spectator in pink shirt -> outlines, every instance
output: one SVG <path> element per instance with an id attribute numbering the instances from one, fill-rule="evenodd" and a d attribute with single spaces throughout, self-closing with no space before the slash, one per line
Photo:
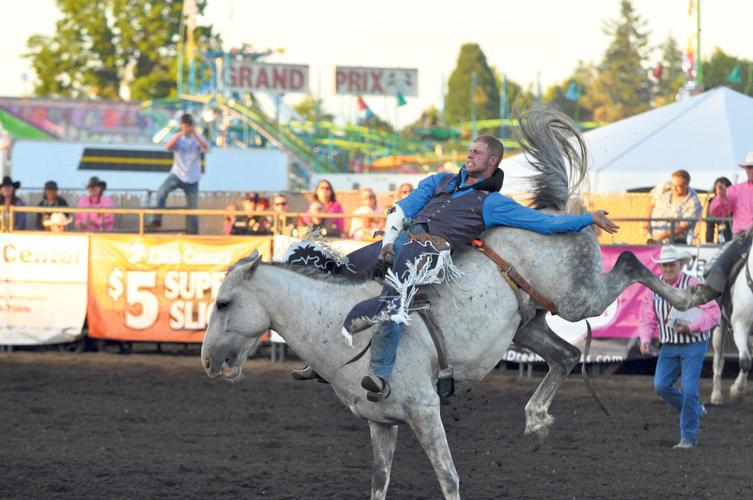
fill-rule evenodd
<path id="1" fill-rule="evenodd" d="M 314 198 L 307 209 L 307 213 L 312 205 L 317 202 L 322 203 L 323 209 L 320 213 L 329 214 L 342 214 L 343 210 L 342 206 L 336 199 L 336 195 L 331 183 L 327 180 L 321 180 L 317 185 L 314 194 Z M 324 223 L 327 226 L 331 226 L 330 234 L 339 236 L 345 234 L 344 227 L 344 219 L 340 218 L 327 218 Z M 306 219 L 303 224 L 307 225 L 310 224 L 310 220 Z"/>
<path id="2" fill-rule="evenodd" d="M 97 176 L 92 176 L 87 185 L 88 195 L 80 198 L 77 205 L 78 208 L 110 208 L 114 206 L 113 199 L 102 194 L 106 188 L 106 182 L 101 180 Z M 112 230 L 114 221 L 114 215 L 109 213 L 105 214 L 97 213 L 78 213 L 75 217 L 75 224 L 76 228 L 82 231 L 100 232 Z"/>
<path id="3" fill-rule="evenodd" d="M 672 307 L 660 296 L 654 293 L 646 293 L 642 301 L 639 314 L 640 351 L 644 355 L 649 355 L 651 338 L 658 335 L 661 345 L 654 380 L 655 392 L 680 413 L 680 442 L 674 447 L 682 449 L 695 447 L 698 441 L 701 417 L 705 411 L 699 397 L 701 368 L 712 329 L 719 323 L 720 309 L 716 302 L 712 301 L 685 312 L 673 314 Z M 661 280 L 676 288 L 684 289 L 691 285 L 697 284 L 701 281 L 682 272 L 684 262 L 692 257 L 689 253 L 672 246 L 665 246 L 661 248 L 660 259 L 654 261 L 660 264 Z M 681 382 L 679 391 L 674 384 L 679 377 Z"/>
<path id="4" fill-rule="evenodd" d="M 704 296 L 710 300 L 717 297 L 723 293 L 727 284 L 732 267 L 751 246 L 753 239 L 753 232 L 749 231 L 753 224 L 753 150 L 747 154 L 744 162 L 739 163 L 740 167 L 744 169 L 747 177 L 747 181 L 725 188 L 721 188 L 710 205 L 709 214 L 715 217 L 723 217 L 732 216 L 732 224 L 733 240 L 723 249 L 721 254 L 717 257 L 709 270 L 704 285 L 700 285 Z"/>

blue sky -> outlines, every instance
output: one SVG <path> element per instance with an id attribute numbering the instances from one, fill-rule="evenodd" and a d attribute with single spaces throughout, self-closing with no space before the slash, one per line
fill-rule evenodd
<path id="1" fill-rule="evenodd" d="M 470 0 L 462 2 L 439 0 L 383 0 L 379 2 L 352 0 L 209 0 L 205 20 L 215 25 L 230 47 L 246 41 L 258 49 L 285 48 L 284 54 L 272 56 L 269 61 L 309 64 L 311 90 L 324 98 L 329 111 L 346 116 L 355 114 L 355 100 L 350 97 L 338 97 L 333 95 L 333 74 L 335 65 L 405 67 L 419 69 L 419 96 L 400 109 L 399 120 L 403 124 L 414 119 L 425 106 L 441 104 L 442 79 L 452 72 L 460 45 L 467 42 L 479 42 L 490 62 L 522 85 L 534 85 L 539 71 L 543 87 L 567 78 L 579 60 L 598 62 L 609 43 L 602 30 L 605 20 L 617 17 L 620 0 L 572 0 L 568 2 L 553 0 Z M 28 37 L 35 33 L 52 34 L 58 13 L 53 0 L 24 0 L 0 16 L 0 63 L 5 73 L 0 81 L 0 95 L 17 96 L 30 92 L 31 84 L 22 80 L 24 72 L 33 78 L 27 61 L 22 58 Z M 753 17 L 753 0 L 702 0 L 703 50 L 707 55 L 717 46 L 736 56 L 753 59 L 753 46 L 750 42 L 750 21 Z M 634 7 L 648 23 L 652 44 L 659 45 L 671 34 L 684 45 L 688 33 L 687 0 L 633 0 Z M 375 113 L 394 119 L 394 99 L 366 98 Z M 287 96 L 288 102 L 296 102 L 298 96 Z"/>

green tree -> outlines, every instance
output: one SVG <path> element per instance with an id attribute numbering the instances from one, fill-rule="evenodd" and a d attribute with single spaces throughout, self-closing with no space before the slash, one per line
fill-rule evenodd
<path id="1" fill-rule="evenodd" d="M 477 91 L 474 97 L 477 111 L 476 115 L 478 120 L 498 118 L 499 114 L 499 95 L 498 88 L 494 73 L 488 64 L 485 56 L 478 44 L 470 43 L 462 46 L 457 60 L 456 66 L 449 78 L 445 100 L 445 118 L 448 124 L 455 124 L 471 120 L 471 86 L 472 74 L 475 70 L 477 77 Z"/>
<path id="2" fill-rule="evenodd" d="M 26 57 L 30 58 L 37 77 L 34 93 L 41 96 L 118 98 L 122 85 L 128 86 L 132 99 L 160 98 L 175 94 L 177 48 L 183 0 L 55 0 L 62 16 L 57 22 L 55 33 L 50 37 L 34 35 L 29 38 Z M 211 27 L 199 27 L 194 32 L 197 46 L 206 49 L 219 48 L 219 37 L 212 34 Z M 197 0 L 198 12 L 202 13 L 206 5 L 206 0 Z"/>
<path id="3" fill-rule="evenodd" d="M 678 91 L 682 87 L 685 82 L 685 77 L 682 67 L 683 54 L 676 40 L 670 35 L 661 47 L 661 55 L 657 65 L 660 65 L 661 70 L 659 75 L 656 69 L 653 71 L 656 82 L 654 86 L 655 106 L 659 106 L 674 102 Z"/>
<path id="4" fill-rule="evenodd" d="M 634 10 L 630 0 L 622 0 L 619 19 L 606 22 L 604 31 L 612 40 L 598 69 L 598 75 L 588 93 L 583 99 L 583 103 L 592 109 L 594 120 L 612 122 L 641 112 L 649 109 L 651 97 L 651 84 L 646 66 L 649 50 L 646 23 Z"/>
<path id="5" fill-rule="evenodd" d="M 594 81 L 597 76 L 596 69 L 590 64 L 579 61 L 575 70 L 571 76 L 562 82 L 549 87 L 543 95 L 543 101 L 556 107 L 575 120 L 576 114 L 579 121 L 591 121 L 593 118 L 593 109 L 588 105 L 590 104 L 588 96 Z M 571 92 L 572 86 L 576 86 L 575 96 Z"/>
<path id="6" fill-rule="evenodd" d="M 331 114 L 324 111 L 322 100 L 315 97 L 309 94 L 305 96 L 302 100 L 293 106 L 294 111 L 300 115 L 303 120 L 312 122 L 319 121 L 333 121 L 334 115 Z"/>
<path id="7" fill-rule="evenodd" d="M 753 61 L 740 58 L 726 54 L 723 50 L 717 47 L 714 51 L 711 57 L 703 62 L 704 86 L 706 90 L 719 86 L 727 86 L 739 92 L 746 93 L 753 96 L 753 82 L 751 78 L 753 75 Z M 736 83 L 728 80 L 728 78 L 737 65 L 740 69 L 740 81 Z"/>

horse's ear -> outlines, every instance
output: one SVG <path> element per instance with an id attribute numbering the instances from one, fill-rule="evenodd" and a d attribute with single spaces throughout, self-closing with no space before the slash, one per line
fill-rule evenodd
<path id="1" fill-rule="evenodd" d="M 251 266 L 250 270 L 253 271 L 258 267 L 261 262 L 261 256 L 256 248 L 248 258 L 251 262 Z"/>

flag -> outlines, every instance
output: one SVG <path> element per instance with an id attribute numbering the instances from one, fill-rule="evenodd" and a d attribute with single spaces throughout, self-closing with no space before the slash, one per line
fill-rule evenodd
<path id="1" fill-rule="evenodd" d="M 357 96 L 357 103 L 359 114 L 362 119 L 367 119 L 375 115 L 374 114 L 361 96 Z"/>
<path id="2" fill-rule="evenodd" d="M 657 80 L 662 80 L 663 70 L 663 65 L 660 61 L 652 71 L 653 77 Z"/>
<path id="3" fill-rule="evenodd" d="M 579 98 L 579 91 L 577 83 L 575 81 L 571 81 L 567 91 L 564 97 L 569 100 L 573 101 L 577 101 Z"/>
<path id="4" fill-rule="evenodd" d="M 396 96 L 397 104 L 398 107 L 408 104 L 403 94 L 400 90 L 397 90 Z"/>
<path id="5" fill-rule="evenodd" d="M 741 68 L 739 64 L 737 64 L 732 70 L 727 77 L 726 80 L 731 83 L 738 84 L 736 83 L 741 83 L 742 79 L 741 72 Z"/>

